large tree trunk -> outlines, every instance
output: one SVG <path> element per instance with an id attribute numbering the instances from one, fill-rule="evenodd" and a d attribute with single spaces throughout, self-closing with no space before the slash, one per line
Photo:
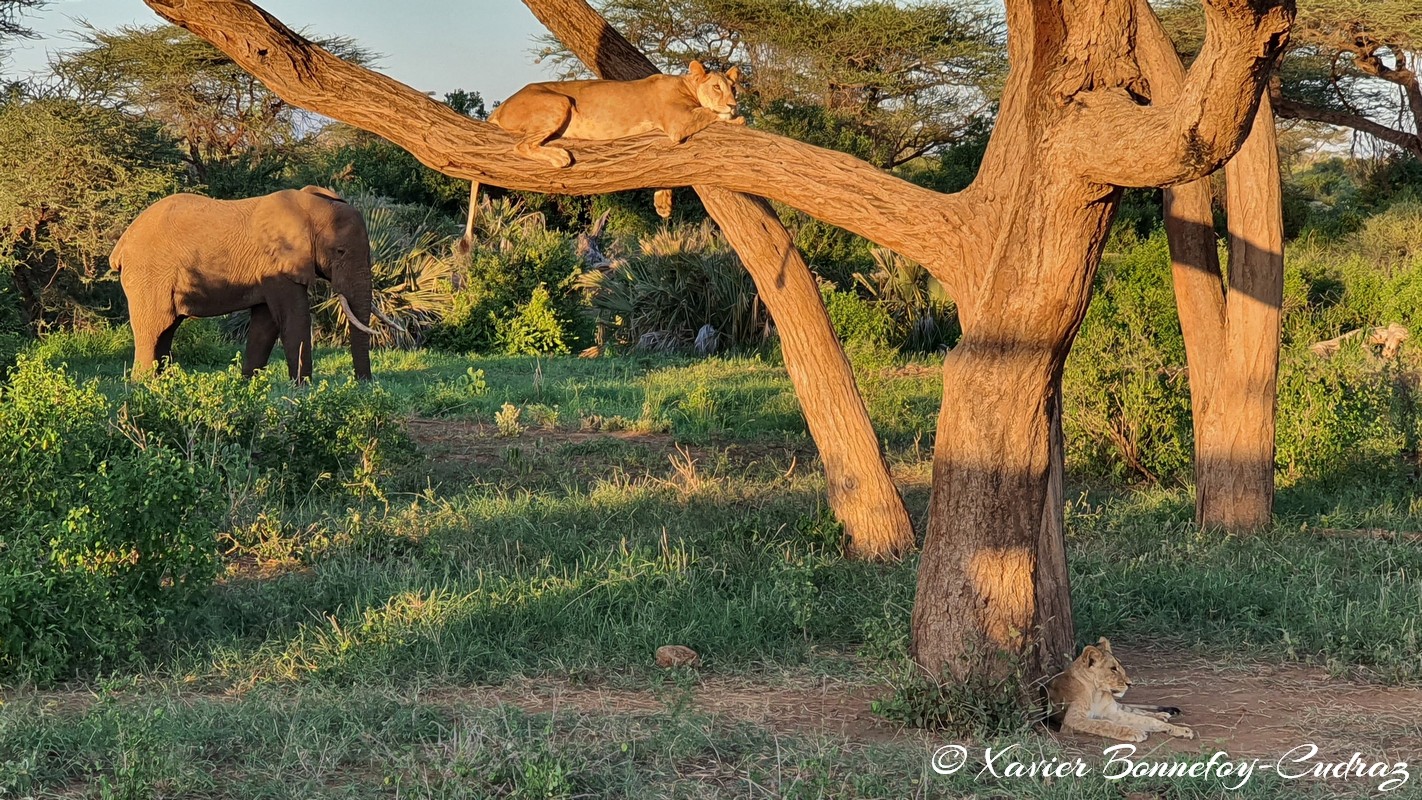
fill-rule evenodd
<path id="1" fill-rule="evenodd" d="M 1206 351 L 1201 340 L 1186 340 L 1195 424 L 1197 523 L 1206 528 L 1243 532 L 1264 529 L 1271 523 L 1274 492 L 1277 374 L 1279 362 L 1284 265 L 1281 184 L 1274 119 L 1267 101 L 1262 103 L 1251 134 L 1238 155 L 1226 167 L 1230 260 L 1222 336 L 1210 335 L 1207 342 L 1223 340 L 1224 348 Z M 1200 309 L 1181 305 L 1181 318 Z M 1208 241 L 1214 247 L 1213 228 Z"/>
<path id="2" fill-rule="evenodd" d="M 983 169 L 969 190 L 950 196 L 923 190 L 847 156 L 738 126 L 714 125 L 679 145 L 656 135 L 573 145 L 574 165 L 559 170 L 515 156 L 512 137 L 492 126 L 468 119 L 391 80 L 337 60 L 242 0 L 144 0 L 157 12 L 219 46 L 289 102 L 384 135 L 435 168 L 460 178 L 537 191 L 600 192 L 684 185 L 709 185 L 774 198 L 922 262 L 959 303 L 965 339 L 945 363 L 944 404 L 936 447 L 932 505 L 914 613 L 914 652 L 925 671 L 964 678 L 995 675 L 1016 659 L 1029 680 L 1051 671 L 1069 648 L 1072 634 L 1061 530 L 1059 396 L 1062 365 L 1087 307 L 1092 279 L 1122 186 L 1167 186 L 1197 180 L 1222 166 L 1239 150 L 1256 110 L 1264 80 L 1287 39 L 1293 0 L 1205 0 L 1207 39 L 1175 99 L 1149 102 L 1136 51 L 1137 22 L 1154 14 L 1137 0 L 1006 0 L 1011 71 Z M 760 275 L 788 294 L 789 326 L 819 320 L 802 267 L 752 258 Z M 829 343 L 817 334 L 786 350 L 822 360 L 804 363 L 808 382 L 818 370 L 840 371 L 842 354 L 812 356 Z M 605 27 L 589 23 L 577 31 L 593 38 L 592 63 L 600 65 L 627 44 Z M 747 219 L 726 226 L 738 248 L 754 241 L 788 260 L 787 244 L 740 237 L 774 219 L 747 212 Z M 558 19 L 585 19 L 582 0 L 530 0 L 531 7 L 556 9 Z M 858 414 L 829 399 L 825 416 Z M 817 441 L 836 430 L 812 425 Z M 866 466 L 867 456 L 845 462 Z"/>
<path id="3" fill-rule="evenodd" d="M 1018 669 L 1029 679 L 1051 674 L 1070 658 L 1074 637 L 1062 515 L 1061 375 L 1069 349 L 1089 304 L 1091 283 L 1115 209 L 1118 192 L 1092 198 L 1093 188 L 1069 180 L 1022 183 L 1033 188 L 1020 198 L 1021 230 L 1033 232 L 1027 238 L 1005 233 L 987 257 L 994 259 L 1000 287 L 964 313 L 964 338 L 945 360 L 943 401 L 939 416 L 930 515 L 913 615 L 914 658 L 931 676 L 961 679 L 984 674 L 999 676 Z M 990 158 L 984 171 L 1007 166 Z M 1053 229 L 1050 220 L 1066 222 Z"/>
<path id="4" fill-rule="evenodd" d="M 1267 97 L 1260 104 L 1248 138 L 1226 168 L 1230 248 L 1228 287 L 1221 269 L 1213 222 L 1212 191 L 1208 180 L 1197 181 L 1165 191 L 1165 226 L 1170 245 L 1176 298 L 1189 367 L 1195 450 L 1196 520 L 1201 527 L 1238 532 L 1257 530 L 1270 525 L 1274 495 L 1276 392 L 1283 283 L 1283 238 L 1281 180 L 1276 127 Z M 1148 78 L 1164 97 L 1177 93 L 1185 73 L 1166 34 L 1156 25 L 1142 24 L 1141 48 Z"/>

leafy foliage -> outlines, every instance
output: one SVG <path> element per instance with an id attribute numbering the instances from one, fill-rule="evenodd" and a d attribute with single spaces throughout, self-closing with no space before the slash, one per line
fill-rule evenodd
<path id="1" fill-rule="evenodd" d="M 132 658 L 149 630 L 209 584 L 216 573 L 215 527 L 220 510 L 217 474 L 164 445 L 125 435 L 110 426 L 107 404 L 93 383 L 80 385 L 62 371 L 35 359 L 23 359 L 0 394 L 0 529 L 8 532 L 0 542 L 0 675 L 47 680 L 82 665 L 113 663 Z"/>
<path id="2" fill-rule="evenodd" d="M 597 5 L 609 22 L 668 71 L 683 72 L 693 58 L 721 68 L 742 64 L 747 74 L 743 105 L 759 127 L 852 154 L 888 169 L 957 142 L 979 117 L 988 113 L 1004 69 L 1000 15 L 984 4 L 931 2 L 907 5 L 882 1 L 846 4 L 827 0 L 756 0 L 747 3 L 718 0 L 605 0 Z M 567 60 L 559 44 L 549 48 Z"/>
<path id="3" fill-rule="evenodd" d="M 568 237 L 548 227 L 542 215 L 524 212 L 519 205 L 503 199 L 483 204 L 476 218 L 475 238 L 466 267 L 455 272 L 456 289 L 450 313 L 428 333 L 429 346 L 452 352 L 484 352 L 508 349 L 509 319 L 518 316 L 520 307 L 528 307 L 541 286 L 548 296 L 547 307 L 555 318 L 568 325 L 582 319 L 580 298 L 571 291 L 582 268 Z M 559 337 L 562 346 L 570 349 L 582 340 L 582 331 L 566 326 Z"/>
<path id="4" fill-rule="evenodd" d="M 152 124 L 62 98 L 40 98 L 20 94 L 0 102 L 0 266 L 15 282 L 5 291 L 17 294 L 26 325 L 33 330 L 55 324 L 72 324 L 87 314 L 86 307 L 115 301 L 113 289 L 101 298 L 93 296 L 105 276 L 108 252 L 122 230 L 143 207 L 177 186 L 177 153 L 170 142 Z"/>
<path id="5" fill-rule="evenodd" d="M 76 95 L 90 103 L 142 117 L 159 125 L 183 145 L 184 159 L 197 182 L 210 185 L 220 197 L 245 197 L 279 188 L 273 183 L 300 138 L 301 114 L 208 42 L 174 25 L 124 26 L 108 32 L 85 26 L 80 48 L 60 54 L 51 67 Z M 348 38 L 316 38 L 324 48 L 347 60 L 370 62 L 371 55 Z"/>
<path id="6" fill-rule="evenodd" d="M 255 495 L 294 500 L 318 492 L 380 497 L 382 484 L 411 449 L 395 400 L 380 388 L 348 382 L 282 392 L 266 373 L 247 381 L 236 368 L 205 375 L 174 368 L 110 401 L 93 382 L 81 384 L 42 358 L 26 356 L 0 389 L 0 531 L 0 677 L 43 680 L 132 660 L 154 643 L 166 619 L 199 598 L 217 575 L 217 531 Z"/>
<path id="7" fill-rule="evenodd" d="M 708 221 L 700 225 L 668 229 L 640 238 L 626 257 L 617 259 L 605 269 L 583 273 L 577 286 L 588 294 L 592 314 L 606 342 L 624 347 L 653 346 L 659 349 L 689 349 L 698 331 L 705 325 L 713 325 L 723 345 L 737 347 L 757 344 L 765 340 L 769 330 L 769 318 L 758 298 L 754 283 L 741 265 L 738 257 Z"/>
<path id="8" fill-rule="evenodd" d="M 1107 257 L 1098 272 L 1096 293 L 1065 370 L 1063 419 L 1069 465 L 1075 470 L 1121 479 L 1178 480 L 1187 478 L 1194 457 L 1183 338 L 1179 327 L 1171 285 L 1169 253 L 1163 232 L 1157 234 L 1118 257 Z"/>

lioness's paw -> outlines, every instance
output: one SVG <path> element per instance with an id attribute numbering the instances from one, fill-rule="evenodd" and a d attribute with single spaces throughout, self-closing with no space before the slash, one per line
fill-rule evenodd
<path id="1" fill-rule="evenodd" d="M 745 125 L 746 121 L 744 117 L 737 116 L 727 120 L 729 123 L 737 125 Z"/>
<path id="2" fill-rule="evenodd" d="M 543 147 L 538 150 L 538 156 L 553 167 L 560 168 L 568 167 L 572 162 L 572 156 L 570 152 L 561 148 L 547 147 Z"/>
<path id="3" fill-rule="evenodd" d="M 1173 715 L 1169 712 L 1161 711 L 1163 712 L 1150 712 L 1145 715 L 1162 721 L 1168 721 Z"/>
<path id="4" fill-rule="evenodd" d="M 1169 733 L 1173 736 L 1178 738 L 1191 739 L 1195 739 L 1195 732 L 1190 728 L 1182 726 L 1171 726 Z"/>
<path id="5" fill-rule="evenodd" d="M 1123 741 L 1134 742 L 1145 742 L 1148 738 L 1148 733 L 1144 731 L 1134 730 L 1129 730 L 1125 736 L 1121 737 Z"/>

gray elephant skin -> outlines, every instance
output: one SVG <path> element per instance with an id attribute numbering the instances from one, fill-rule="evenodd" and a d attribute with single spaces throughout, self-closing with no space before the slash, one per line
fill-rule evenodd
<path id="1" fill-rule="evenodd" d="M 329 189 L 310 186 L 242 200 L 218 200 L 191 194 L 176 194 L 158 201 L 141 213 L 123 234 L 110 256 L 127 299 L 135 342 L 134 377 L 159 369 L 170 356 L 174 333 L 184 318 L 218 316 L 251 309 L 243 371 L 248 376 L 266 365 L 279 335 L 283 344 L 291 379 L 306 381 L 312 376 L 312 320 L 308 289 L 317 277 L 328 280 L 350 322 L 350 345 L 356 378 L 370 378 L 371 255 L 367 228 L 360 212 Z"/>

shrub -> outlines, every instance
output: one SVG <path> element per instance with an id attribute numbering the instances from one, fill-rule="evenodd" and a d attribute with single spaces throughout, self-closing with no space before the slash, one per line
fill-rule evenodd
<path id="1" fill-rule="evenodd" d="M 887 347 L 894 335 L 895 323 L 882 306 L 851 291 L 843 291 L 828 283 L 821 283 L 821 295 L 832 325 L 839 338 L 848 345 L 882 348 Z"/>
<path id="2" fill-rule="evenodd" d="M 1415 444 L 1416 411 L 1407 377 L 1394 365 L 1377 362 L 1358 345 L 1348 346 L 1331 359 L 1320 358 L 1302 348 L 1289 354 L 1282 362 L 1279 383 L 1278 431 L 1276 461 L 1289 478 L 1325 481 L 1351 476 L 1379 477 L 1379 473 L 1396 472 L 1402 465 L 1401 455 Z"/>
<path id="3" fill-rule="evenodd" d="M 109 420 L 110 407 L 93 383 L 80 386 L 62 370 L 35 358 L 22 358 L 8 385 L 0 389 L 0 529 L 7 533 L 0 541 L 0 676 L 46 681 L 83 668 L 130 660 L 168 615 L 210 584 L 216 572 L 215 530 L 220 510 L 220 480 L 215 472 L 156 442 L 120 434 Z"/>
<path id="4" fill-rule="evenodd" d="M 697 226 L 667 229 L 639 240 L 631 254 L 614 262 L 609 269 L 585 273 L 577 285 L 587 293 L 593 316 L 604 335 L 620 346 L 633 347 L 656 340 L 660 349 L 689 349 L 698 331 L 708 323 L 717 330 L 720 343 L 734 347 L 761 344 L 769 332 L 769 320 L 752 281 L 732 249 L 708 222 Z"/>
<path id="5" fill-rule="evenodd" d="M 220 373 L 190 373 L 177 366 L 131 389 L 125 406 L 133 428 L 192 459 L 222 471 L 231 483 L 248 480 L 253 472 L 266 474 L 277 488 L 290 496 L 301 496 L 313 490 L 344 486 L 358 493 L 377 491 L 377 482 L 412 451 L 412 443 L 403 427 L 399 405 L 389 393 L 377 385 L 349 380 L 338 383 L 323 380 L 310 387 L 289 388 L 283 380 L 279 385 L 266 370 L 252 378 L 244 379 L 235 365 Z"/>
<path id="6" fill-rule="evenodd" d="M 886 248 L 874 247 L 871 252 L 875 269 L 867 273 L 855 273 L 854 280 L 873 300 L 889 321 L 891 329 L 885 343 L 898 349 L 922 352 L 934 352 L 954 344 L 961 333 L 958 323 L 956 307 L 943 288 L 922 266 Z"/>
<path id="7" fill-rule="evenodd" d="M 427 341 L 431 347 L 452 352 L 487 352 L 504 349 L 501 334 L 518 307 L 529 304 L 537 288 L 545 286 L 554 314 L 572 325 L 582 319 L 580 299 L 571 290 L 582 268 L 568 237 L 547 227 L 541 215 L 521 213 L 519 207 L 506 201 L 495 201 L 482 206 L 477 218 L 476 239 L 471 250 L 466 274 L 456 274 L 455 280 L 462 288 L 455 292 L 450 312 L 429 333 Z M 570 349 L 583 339 L 583 331 L 567 330 L 563 341 Z"/>
<path id="8" fill-rule="evenodd" d="M 1168 247 L 1162 233 L 1157 234 L 1118 257 L 1104 260 L 1098 275 L 1096 293 L 1065 370 L 1063 419 L 1069 465 L 1077 471 L 1120 479 L 1185 480 L 1192 463 L 1192 433 L 1184 348 L 1173 298 Z"/>
<path id="9" fill-rule="evenodd" d="M 533 292 L 528 302 L 519 306 L 514 316 L 499 323 L 498 339 L 505 352 L 510 355 L 566 354 L 570 352 L 570 323 L 560 317 L 545 286 L 540 285 Z"/>

